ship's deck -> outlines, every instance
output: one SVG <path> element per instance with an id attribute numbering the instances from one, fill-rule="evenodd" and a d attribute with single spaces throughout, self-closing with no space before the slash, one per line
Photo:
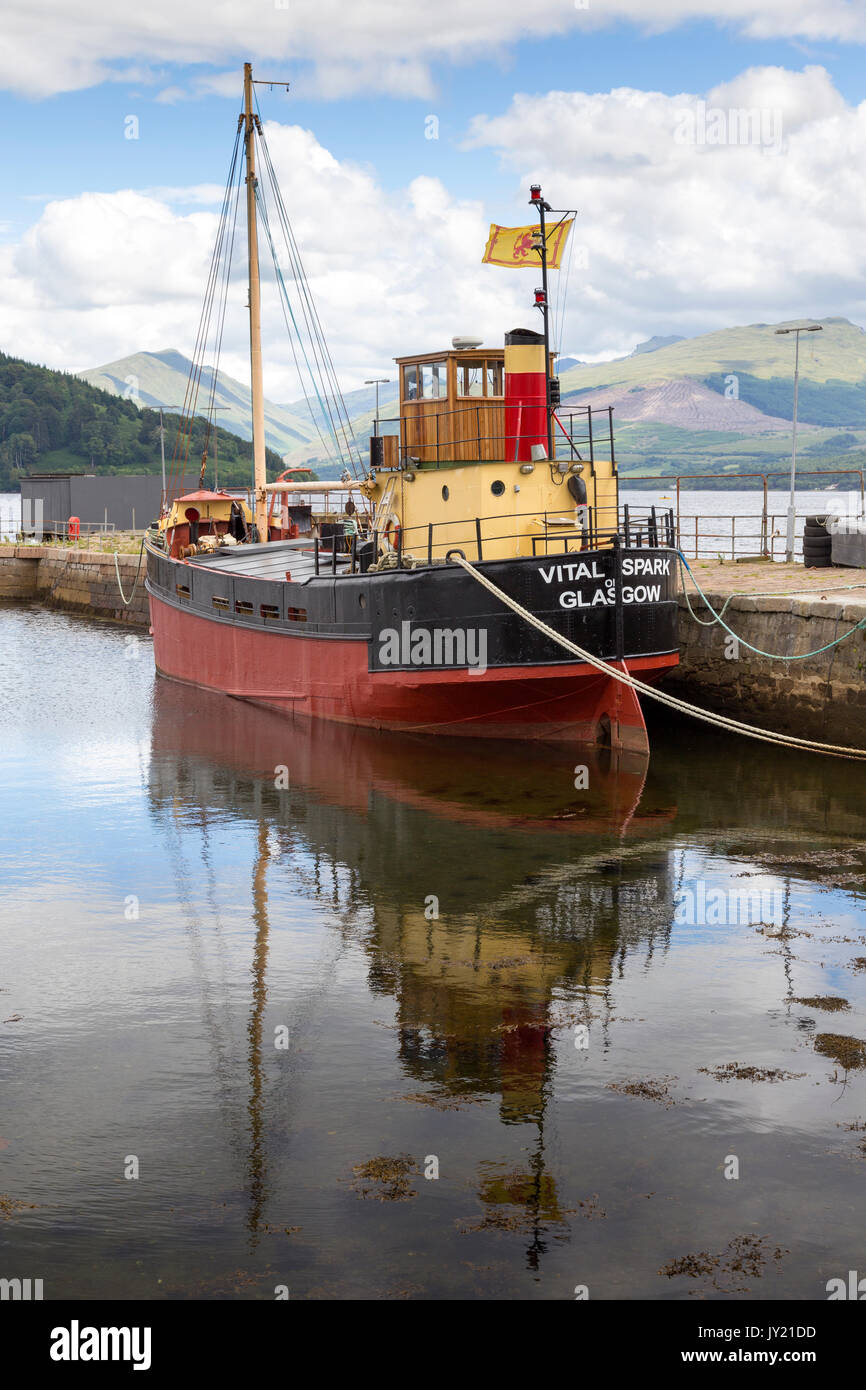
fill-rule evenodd
<path id="1" fill-rule="evenodd" d="M 224 549 L 213 554 L 190 557 L 190 563 L 213 570 L 268 580 L 285 581 L 287 572 L 291 573 L 292 580 L 301 582 L 315 575 L 315 544 L 309 537 L 300 539 L 243 545 Z M 320 574 L 332 574 L 333 558 L 330 549 L 319 549 Z M 349 564 L 349 556 L 337 555 L 337 573 L 343 572 Z"/>

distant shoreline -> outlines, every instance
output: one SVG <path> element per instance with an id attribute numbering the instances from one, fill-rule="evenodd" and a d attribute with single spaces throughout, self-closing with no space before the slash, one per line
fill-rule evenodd
<path id="1" fill-rule="evenodd" d="M 715 492 L 742 491 L 762 491 L 763 485 L 759 478 L 750 477 L 732 478 L 728 481 L 714 481 L 697 478 L 693 479 L 684 474 L 679 476 L 681 490 Z M 839 477 L 841 482 L 828 485 L 809 483 L 809 473 L 797 478 L 797 492 L 818 492 L 833 491 L 842 494 L 849 491 L 860 491 L 859 482 L 850 474 L 835 475 L 828 472 L 827 478 Z M 619 491 L 676 491 L 677 476 L 668 478 L 660 477 L 656 482 L 650 479 L 631 481 L 626 474 L 619 473 Z M 777 477 L 767 482 L 768 491 L 786 493 L 790 491 L 790 482 Z"/>

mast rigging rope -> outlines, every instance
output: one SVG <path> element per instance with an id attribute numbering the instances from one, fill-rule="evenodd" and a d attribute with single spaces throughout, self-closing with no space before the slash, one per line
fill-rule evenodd
<path id="1" fill-rule="evenodd" d="M 205 292 L 181 413 L 177 428 L 169 475 L 166 485 L 166 503 L 180 485 L 189 456 L 193 429 L 217 286 L 222 283 L 227 286 L 231 265 L 230 256 L 225 256 L 226 236 L 232 191 L 237 181 L 238 192 L 240 188 L 239 178 L 242 120 L 239 120 L 217 226 L 217 234 L 212 252 Z M 224 321 L 226 292 L 224 288 L 220 297 L 221 315 Z M 217 342 L 221 345 L 222 332 L 220 328 Z M 218 357 L 213 371 L 218 373 Z M 237 205 L 237 193 L 235 199 L 235 217 Z"/>
<path id="2" fill-rule="evenodd" d="M 339 454 L 345 454 L 353 474 L 357 477 L 362 469 L 359 450 L 340 388 L 332 358 L 275 172 L 264 130 L 260 127 L 259 134 L 263 173 L 267 175 L 267 181 L 287 250 L 293 280 L 297 288 L 299 305 L 315 360 L 323 395 L 327 404 L 325 412 L 330 422 Z M 340 448 L 339 439 L 342 434 L 344 448 Z M 338 420 L 335 427 L 334 414 Z"/>

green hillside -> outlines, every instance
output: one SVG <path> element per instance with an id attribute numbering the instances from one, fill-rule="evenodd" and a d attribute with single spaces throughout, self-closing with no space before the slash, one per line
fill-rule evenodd
<path id="1" fill-rule="evenodd" d="M 0 490 L 15 489 L 22 474 L 35 471 L 82 471 L 101 473 L 155 473 L 161 471 L 158 412 L 139 408 L 135 403 L 89 385 L 77 377 L 26 362 L 0 353 Z M 218 429 L 219 482 L 227 484 L 248 484 L 251 477 L 252 462 L 251 443 L 224 429 Z M 198 417 L 193 425 L 189 471 L 199 468 L 205 435 L 205 422 Z M 170 460 L 180 417 L 166 413 L 166 457 Z M 267 451 L 269 476 L 275 477 L 283 466 L 280 454 Z M 212 431 L 207 479 L 213 481 L 214 440 Z"/>
<path id="2" fill-rule="evenodd" d="M 779 423 L 793 419 L 794 335 L 778 335 L 775 330 L 791 324 L 758 324 L 722 330 L 607 363 L 576 366 L 560 376 L 565 409 L 591 398 L 591 404 L 614 403 L 618 456 L 623 480 L 637 474 L 698 475 L 784 474 L 789 466 L 791 436 Z M 800 426 L 799 451 L 802 471 L 860 468 L 866 447 L 866 332 L 844 318 L 823 318 L 821 333 L 801 335 L 798 416 Z M 720 403 L 752 409 L 752 417 L 731 428 L 720 428 Z M 706 393 L 691 412 L 671 401 L 684 382 Z M 654 404 L 641 412 L 640 403 L 651 397 Z"/>
<path id="3" fill-rule="evenodd" d="M 817 379 L 801 373 L 798 395 L 798 421 L 836 428 L 862 427 L 866 424 L 866 377 L 853 383 L 837 378 Z M 768 415 L 789 419 L 793 419 L 793 383 L 790 373 L 784 377 L 762 377 L 742 371 L 736 372 L 739 398 Z M 704 384 L 723 394 L 729 373 L 718 371 L 702 379 Z"/>
<path id="4" fill-rule="evenodd" d="M 790 324 L 751 324 L 680 340 L 652 338 L 626 358 L 595 365 L 576 363 L 560 373 L 564 411 L 571 405 L 613 406 L 618 455 L 623 479 L 639 473 L 740 475 L 750 473 L 784 474 L 790 455 L 790 431 L 785 422 L 792 419 L 794 339 L 774 331 Z M 179 352 L 171 350 L 140 352 L 82 374 L 86 414 L 74 407 L 69 375 L 46 373 L 66 395 L 57 419 L 50 391 L 40 398 L 35 384 L 0 377 L 0 486 L 12 476 L 16 466 L 89 470 L 106 471 L 153 469 L 159 465 L 155 412 L 124 398 L 133 390 L 144 407 L 183 400 L 190 363 Z M 801 468 L 858 468 L 866 446 L 866 332 L 844 318 L 821 319 L 822 332 L 801 337 L 799 407 Z M 340 477 L 344 464 L 336 459 L 318 403 L 300 399 L 285 406 L 266 402 L 266 439 L 287 464 L 310 466 L 323 478 Z M 250 407 L 248 386 L 220 373 L 215 385 L 217 402 L 228 408 L 217 417 L 237 433 L 219 430 L 220 478 L 246 482 L 249 476 Z M 368 387 L 347 394 L 345 401 L 362 459 L 374 418 L 375 391 Z M 395 414 L 396 374 L 380 391 L 380 415 L 385 420 Z M 45 371 L 17 362 L 18 374 Z M 202 428 L 198 427 L 193 456 L 200 453 Z M 276 453 L 268 456 L 271 472 L 279 465 Z M 170 452 L 174 423 L 166 433 Z"/>
<path id="5" fill-rule="evenodd" d="M 754 381 L 787 383 L 788 399 L 787 411 L 782 408 L 782 393 L 764 398 L 773 401 L 774 409 L 766 411 L 790 417 L 793 389 L 794 335 L 780 336 L 774 330 L 791 324 L 757 324 L 720 330 L 645 353 L 602 364 L 575 366 L 561 377 L 563 394 L 619 385 L 644 386 L 650 383 L 687 377 L 703 382 L 736 373 L 741 384 L 744 377 Z M 866 427 L 866 331 L 841 317 L 814 320 L 822 324 L 822 332 L 800 336 L 801 401 L 805 383 L 854 387 L 863 402 L 860 422 Z"/>

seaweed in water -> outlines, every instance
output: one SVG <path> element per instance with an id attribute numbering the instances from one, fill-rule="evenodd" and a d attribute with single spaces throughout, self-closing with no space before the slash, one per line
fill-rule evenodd
<path id="1" fill-rule="evenodd" d="M 846 1070 L 866 1069 L 866 1041 L 851 1036 L 828 1033 L 822 1033 L 815 1036 L 814 1045 L 816 1051 L 832 1060 Z"/>
<path id="2" fill-rule="evenodd" d="M 8 1219 L 16 1212 L 27 1210 L 35 1210 L 39 1208 L 35 1204 L 11 1198 L 6 1194 L 0 1194 L 0 1214 L 4 1219 Z"/>
<path id="3" fill-rule="evenodd" d="M 754 1082 L 766 1081 L 771 1082 L 802 1078 L 806 1073 L 791 1073 L 780 1069 L 759 1067 L 751 1065 L 742 1065 L 736 1062 L 731 1062 L 712 1068 L 703 1067 L 698 1069 L 702 1073 L 713 1076 L 717 1081 L 740 1080 L 748 1080 Z"/>
<path id="4" fill-rule="evenodd" d="M 352 1167 L 357 1179 L 352 1184 L 352 1188 L 362 1198 L 384 1201 L 406 1201 L 417 1195 L 410 1181 L 411 1175 L 420 1173 L 416 1160 L 412 1156 L 404 1154 L 392 1157 L 382 1156 Z"/>
<path id="5" fill-rule="evenodd" d="M 769 1249 L 767 1236 L 745 1235 L 732 1238 L 720 1254 L 712 1254 L 705 1251 L 680 1257 L 671 1261 L 658 1270 L 658 1274 L 670 1278 L 685 1276 L 690 1278 L 708 1280 L 711 1287 L 722 1292 L 733 1293 L 749 1293 L 749 1285 L 738 1280 L 760 1278 L 768 1261 L 772 1259 L 778 1263 L 788 1251 L 781 1248 Z"/>
<path id="6" fill-rule="evenodd" d="M 607 1088 L 622 1094 L 643 1097 L 662 1104 L 668 1107 L 673 1106 L 676 1102 L 669 1092 L 669 1084 L 675 1081 L 679 1078 L 671 1076 L 610 1083 Z"/>
<path id="7" fill-rule="evenodd" d="M 794 997 L 791 1002 L 810 1008 L 831 1012 L 850 1010 L 851 1004 L 843 998 L 835 996 L 806 996 L 804 997 Z"/>

